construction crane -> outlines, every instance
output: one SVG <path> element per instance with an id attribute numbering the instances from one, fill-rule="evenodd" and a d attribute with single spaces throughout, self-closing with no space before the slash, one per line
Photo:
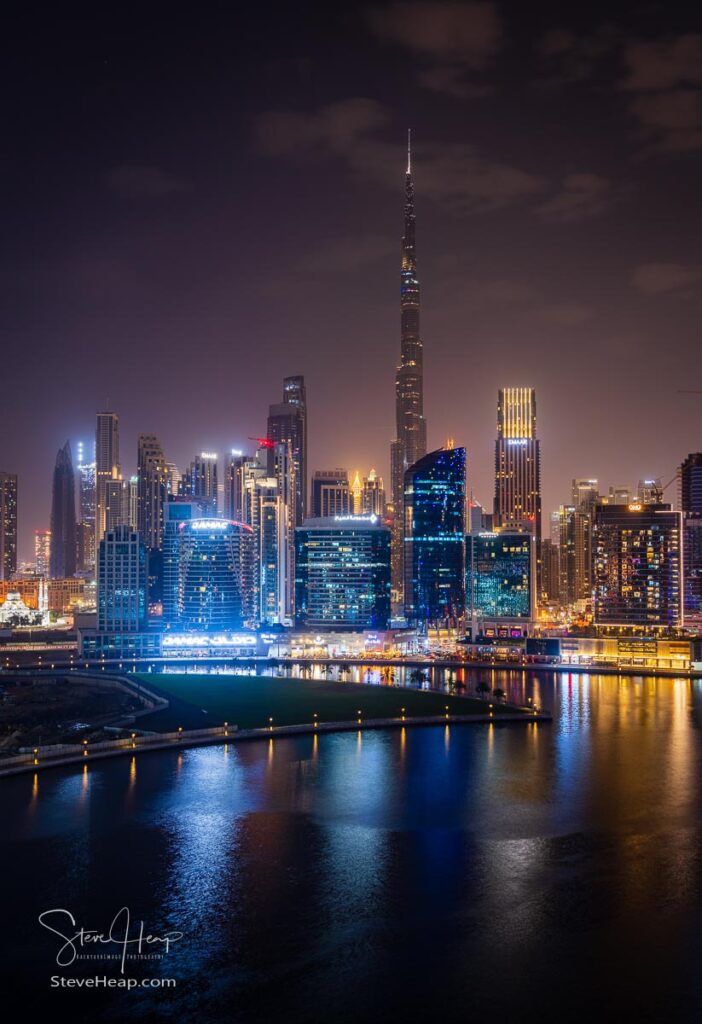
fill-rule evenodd
<path id="1" fill-rule="evenodd" d="M 656 503 L 661 503 L 663 499 L 663 494 L 678 478 L 677 472 L 666 484 L 661 487 L 656 487 L 652 488 L 652 494 Z"/>

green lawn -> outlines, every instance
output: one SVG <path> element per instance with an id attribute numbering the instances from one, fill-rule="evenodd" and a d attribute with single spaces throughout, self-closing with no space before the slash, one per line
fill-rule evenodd
<path id="1" fill-rule="evenodd" d="M 144 727 L 166 729 L 181 723 L 185 729 L 218 724 L 227 721 L 243 729 L 267 726 L 272 716 L 274 725 L 288 725 L 312 722 L 315 711 L 319 722 L 346 721 L 356 718 L 359 708 L 365 719 L 399 717 L 403 706 L 408 716 L 428 716 L 444 714 L 447 704 L 451 714 L 485 714 L 488 709 L 488 701 L 388 686 L 374 686 L 343 682 L 229 675 L 169 674 L 145 674 L 135 677 L 176 699 L 172 708 L 151 718 L 144 719 Z M 494 704 L 495 714 L 508 710 Z"/>

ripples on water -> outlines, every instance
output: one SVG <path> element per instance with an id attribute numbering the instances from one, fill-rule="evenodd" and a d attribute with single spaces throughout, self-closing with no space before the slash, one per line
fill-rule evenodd
<path id="1" fill-rule="evenodd" d="M 700 804 L 702 695 L 698 681 L 498 672 L 469 675 L 468 688 L 484 675 L 520 703 L 528 698 L 555 711 L 553 724 L 455 726 L 289 738 L 111 760 L 100 765 L 3 780 L 5 911 L 16 935 L 3 964 L 28 1001 L 39 998 L 44 1011 L 68 1005 L 67 994 L 48 991 L 53 942 L 35 923 L 37 912 L 52 906 L 69 907 L 82 924 L 104 927 L 124 904 L 154 932 L 179 928 L 186 936 L 165 961 L 147 971 L 179 979 L 176 992 L 81 994 L 69 1002 L 73 1020 L 163 1019 L 250 1021 L 480 1020 L 498 1014 L 511 1020 L 568 1018 L 575 1006 L 602 1019 L 698 1020 L 702 1014 L 699 986 L 701 885 Z"/>

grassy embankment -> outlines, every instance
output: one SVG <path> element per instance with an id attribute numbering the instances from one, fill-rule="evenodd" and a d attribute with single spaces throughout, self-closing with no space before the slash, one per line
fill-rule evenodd
<path id="1" fill-rule="evenodd" d="M 275 726 L 311 723 L 316 712 L 319 723 L 355 720 L 360 709 L 363 719 L 400 717 L 403 706 L 408 717 L 444 715 L 447 707 L 451 715 L 486 714 L 491 702 L 495 715 L 516 709 L 492 701 L 389 686 L 367 685 L 323 680 L 291 679 L 255 676 L 183 674 L 146 674 L 137 676 L 148 688 L 163 692 L 171 701 L 171 708 L 143 719 L 144 727 L 165 730 L 182 725 L 185 729 L 219 725 L 225 721 L 244 729 L 268 726 L 271 717 Z"/>

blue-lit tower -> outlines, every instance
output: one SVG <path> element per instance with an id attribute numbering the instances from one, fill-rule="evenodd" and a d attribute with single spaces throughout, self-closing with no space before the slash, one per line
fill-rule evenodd
<path id="1" fill-rule="evenodd" d="M 465 542 L 466 450 L 461 447 L 442 449 L 427 454 L 406 471 L 404 481 L 404 532 L 405 614 L 408 620 L 419 625 L 453 625 L 465 612 Z"/>

